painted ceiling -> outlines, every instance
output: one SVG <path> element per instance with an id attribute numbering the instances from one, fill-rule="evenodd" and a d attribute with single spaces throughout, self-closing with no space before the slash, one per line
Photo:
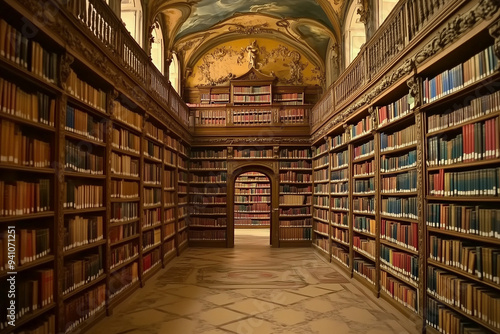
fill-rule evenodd
<path id="1" fill-rule="evenodd" d="M 208 55 L 221 48 L 241 52 L 252 40 L 258 40 L 261 48 L 267 44 L 268 50 L 281 49 L 294 50 L 293 54 L 299 54 L 301 59 L 307 62 L 309 68 L 324 73 L 314 78 L 323 78 L 331 53 L 339 44 L 345 2 L 349 0 L 221 0 L 149 0 L 149 18 L 159 18 L 164 30 L 165 47 L 176 54 L 179 60 L 185 84 L 192 86 L 196 84 L 200 64 L 207 64 L 206 60 Z M 265 74 L 284 73 L 279 64 L 274 70 L 271 63 L 256 68 Z M 223 65 L 213 61 L 211 72 L 214 77 L 223 78 L 228 70 L 222 70 L 219 74 L 213 73 L 215 68 L 223 69 Z M 242 65 L 240 74 L 237 67 L 231 68 L 238 72 L 230 74 L 238 76 L 246 72 L 249 67 Z M 284 63 L 297 64 L 296 60 L 284 58 Z M 288 74 L 281 78 L 283 82 L 291 80 Z M 272 45 L 268 44 L 269 39 L 274 41 Z M 320 84 L 325 85 L 323 79 Z"/>

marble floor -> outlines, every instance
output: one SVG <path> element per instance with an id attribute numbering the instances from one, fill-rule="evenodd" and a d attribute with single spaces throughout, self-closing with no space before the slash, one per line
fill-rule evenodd
<path id="1" fill-rule="evenodd" d="M 91 329 L 90 333 L 121 334 L 188 334 L 192 333 L 209 334 L 355 334 L 359 333 L 374 334 L 413 334 L 417 332 L 415 326 L 384 301 L 376 298 L 362 286 L 350 280 L 314 252 L 312 248 L 269 248 L 269 230 L 237 230 L 235 234 L 235 249 L 190 248 L 164 268 L 114 310 L 113 315 L 104 319 Z"/>

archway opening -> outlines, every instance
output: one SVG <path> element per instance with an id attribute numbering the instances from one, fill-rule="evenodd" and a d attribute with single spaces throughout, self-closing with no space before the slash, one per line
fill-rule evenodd
<path id="1" fill-rule="evenodd" d="M 272 244 L 271 236 L 272 220 L 272 194 L 271 179 L 264 173 L 253 171 L 240 173 L 236 178 L 234 184 L 234 242 L 235 246 L 263 246 Z"/>

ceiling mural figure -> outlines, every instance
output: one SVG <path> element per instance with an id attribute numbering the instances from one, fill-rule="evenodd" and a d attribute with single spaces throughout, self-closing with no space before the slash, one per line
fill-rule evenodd
<path id="1" fill-rule="evenodd" d="M 251 44 L 248 46 L 245 49 L 248 54 L 248 63 L 249 61 L 248 67 L 251 68 L 256 68 L 257 70 L 256 64 L 256 60 L 258 49 L 257 45 L 256 44 L 256 40 L 253 40 Z"/>

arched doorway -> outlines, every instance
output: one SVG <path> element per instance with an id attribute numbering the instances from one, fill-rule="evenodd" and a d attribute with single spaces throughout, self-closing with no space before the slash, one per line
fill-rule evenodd
<path id="1" fill-rule="evenodd" d="M 269 219 L 270 238 L 269 242 L 272 247 L 279 247 L 278 228 L 278 203 L 279 199 L 278 186 L 278 174 L 275 169 L 274 163 L 266 164 L 233 161 L 228 163 L 228 192 L 227 196 L 228 200 L 228 214 L 227 247 L 234 247 L 235 219 L 235 204 L 235 198 L 236 194 L 235 189 L 238 177 L 243 174 L 252 172 L 255 173 L 260 173 L 265 177 L 269 179 L 269 183 L 270 191 L 268 195 L 270 201 L 269 210 Z"/>

